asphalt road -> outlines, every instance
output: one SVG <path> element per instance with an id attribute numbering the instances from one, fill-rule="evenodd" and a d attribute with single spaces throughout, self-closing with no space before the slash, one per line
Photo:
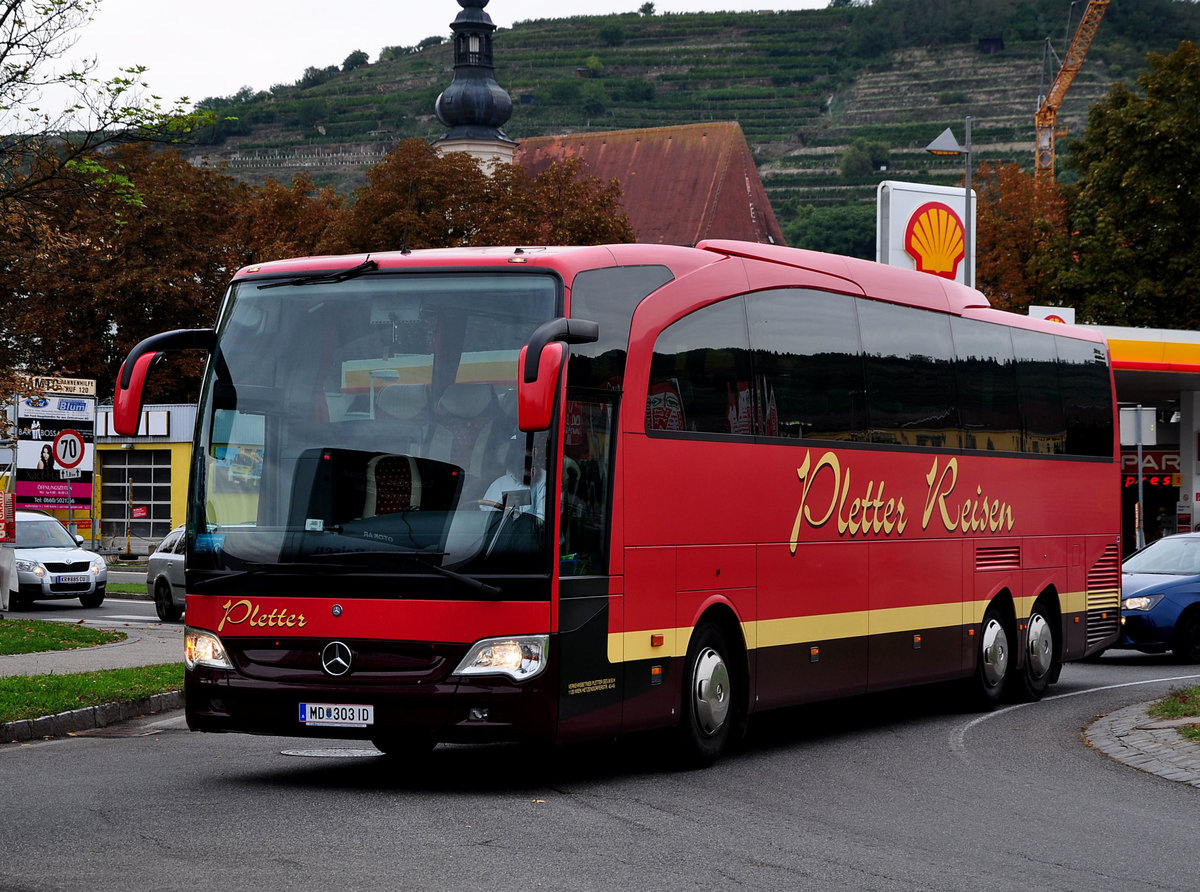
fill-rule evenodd
<path id="1" fill-rule="evenodd" d="M 957 712 L 936 687 L 775 714 L 755 724 L 745 750 L 702 772 L 678 772 L 654 752 L 654 738 L 548 751 L 508 747 L 439 747 L 424 764 L 391 763 L 366 744 L 191 734 L 178 713 L 64 739 L 0 748 L 4 821 L 0 841 L 0 888 L 9 889 L 288 889 L 611 889 L 1153 890 L 1197 888 L 1196 838 L 1200 838 L 1200 789 L 1163 780 L 1109 760 L 1082 741 L 1081 732 L 1096 716 L 1199 680 L 1200 668 L 1132 654 L 1067 668 L 1053 695 L 1042 702 L 981 715 Z"/>

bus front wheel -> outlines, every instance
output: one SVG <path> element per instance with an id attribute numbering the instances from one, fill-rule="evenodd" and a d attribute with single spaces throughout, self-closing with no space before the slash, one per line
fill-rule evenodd
<path id="1" fill-rule="evenodd" d="M 735 675 L 730 670 L 730 649 L 721 630 L 716 625 L 706 624 L 697 628 L 686 658 L 680 725 L 678 731 L 681 754 L 687 767 L 705 767 L 712 764 L 724 751 L 732 735 L 732 729 L 738 721 L 738 703 L 734 686 Z"/>

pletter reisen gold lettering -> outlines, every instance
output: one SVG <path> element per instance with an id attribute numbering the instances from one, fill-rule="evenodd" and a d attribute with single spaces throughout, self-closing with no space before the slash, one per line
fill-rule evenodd
<path id="1" fill-rule="evenodd" d="M 221 632 L 226 625 L 234 626 L 244 624 L 253 628 L 304 628 L 308 623 L 303 613 L 292 613 L 282 608 L 276 608 L 264 613 L 259 606 L 248 599 L 240 599 L 236 601 L 230 600 L 222 604 L 223 615 L 216 631 Z"/>
<path id="2" fill-rule="evenodd" d="M 839 457 L 834 451 L 826 451 L 814 463 L 811 452 L 806 452 L 796 472 L 801 485 L 800 497 L 789 541 L 791 553 L 796 554 L 803 528 L 820 529 L 835 521 L 838 535 L 844 537 L 900 537 L 906 532 L 908 521 L 903 497 L 890 494 L 885 480 L 869 479 L 864 486 L 854 487 L 850 468 L 843 468 Z M 959 499 L 954 495 L 959 479 L 958 457 L 952 457 L 943 465 L 937 456 L 925 478 L 926 494 L 920 527 L 926 531 L 936 514 L 946 532 L 998 534 L 1012 531 L 1014 524 L 1013 507 L 1001 499 L 984 495 L 981 485 L 976 485 L 974 495 Z"/>
<path id="3" fill-rule="evenodd" d="M 842 536 L 901 536 L 908 524 L 903 498 L 887 496 L 885 481 L 868 480 L 865 487 L 852 496 L 851 470 L 847 467 L 843 472 L 836 452 L 825 452 L 813 465 L 810 452 L 806 452 L 797 474 L 802 486 L 800 500 L 790 538 L 791 553 L 795 555 L 799 542 L 801 529 L 806 525 L 818 530 L 835 517 L 838 534 Z M 820 495 L 814 494 L 814 485 L 819 480 L 824 481 L 817 490 Z M 828 502 L 824 500 L 828 485 Z"/>
<path id="4" fill-rule="evenodd" d="M 984 496 L 981 485 L 976 486 L 974 497 L 968 497 L 959 502 L 953 502 L 951 498 L 958 480 L 958 457 L 951 458 L 939 471 L 939 460 L 936 456 L 926 479 L 928 490 L 922 520 L 922 528 L 927 529 L 935 507 L 944 528 L 949 532 L 959 531 L 964 534 L 979 533 L 999 533 L 1011 531 L 1014 525 L 1013 507 L 1001 499 Z"/>

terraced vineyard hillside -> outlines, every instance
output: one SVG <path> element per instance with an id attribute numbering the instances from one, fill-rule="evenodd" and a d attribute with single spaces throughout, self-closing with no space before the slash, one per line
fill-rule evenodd
<path id="1" fill-rule="evenodd" d="M 1042 83 L 1042 40 L 1009 40 L 1002 31 L 987 41 L 866 53 L 855 25 L 862 8 L 789 12 L 640 15 L 629 14 L 522 22 L 495 34 L 496 79 L 514 97 L 514 114 L 505 129 L 512 138 L 712 121 L 738 121 L 750 143 L 781 223 L 797 205 L 870 202 L 880 178 L 960 182 L 961 161 L 937 161 L 922 148 L 949 125 L 961 139 L 965 115 L 972 115 L 975 159 L 1013 161 L 1030 168 L 1033 158 L 1033 117 Z M 433 115 L 434 100 L 453 78 L 451 45 L 427 41 L 422 48 L 385 48 L 379 61 L 349 70 L 310 68 L 297 83 L 201 103 L 230 117 L 194 153 L 194 162 L 226 166 L 229 172 L 254 183 L 307 170 L 315 180 L 349 190 L 363 181 L 363 171 L 405 137 L 436 138 L 445 130 Z M 1074 135 L 1083 132 L 1088 106 L 1103 95 L 1113 80 L 1131 82 L 1144 67 L 1144 51 L 1171 52 L 1181 39 L 1200 34 L 1157 33 L 1150 43 L 1125 40 L 1115 27 L 1093 47 L 1058 119 Z M 866 170 L 844 170 L 843 156 L 854 143 L 868 143 L 878 163 Z M 1176 3 L 1195 22 L 1200 32 L 1200 6 Z M 456 8 L 447 1 L 447 33 Z"/>

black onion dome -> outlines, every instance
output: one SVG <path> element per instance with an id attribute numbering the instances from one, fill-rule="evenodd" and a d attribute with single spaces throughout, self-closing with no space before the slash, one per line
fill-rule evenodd
<path id="1" fill-rule="evenodd" d="M 500 128 L 510 119 L 513 108 L 511 97 L 495 80 L 492 51 L 492 35 L 495 25 L 483 8 L 490 0 L 457 0 L 462 10 L 451 25 L 454 36 L 454 80 L 436 100 L 435 112 L 439 120 L 450 129 L 442 138 L 450 139 L 463 137 L 509 139 Z"/>

